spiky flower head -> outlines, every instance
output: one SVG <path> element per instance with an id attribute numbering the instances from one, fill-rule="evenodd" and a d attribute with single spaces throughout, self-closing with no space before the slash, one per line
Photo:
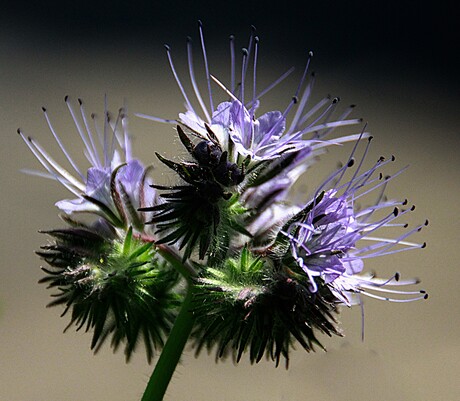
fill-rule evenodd
<path id="1" fill-rule="evenodd" d="M 287 368 L 289 361 L 289 351 L 296 339 L 306 351 L 315 350 L 315 345 L 323 348 L 316 335 L 317 331 L 330 335 L 342 335 L 337 327 L 334 315 L 337 311 L 335 298 L 325 285 L 316 295 L 309 290 L 308 280 L 300 276 L 296 278 L 291 276 L 274 264 L 273 260 L 252 254 L 246 245 L 237 259 L 230 258 L 219 268 L 205 268 L 197 284 L 199 290 L 195 298 L 194 313 L 197 317 L 196 339 L 197 353 L 205 346 L 209 349 L 216 348 L 216 358 L 222 358 L 230 354 L 237 363 L 247 351 L 251 363 L 258 362 L 265 356 L 278 364 L 283 356 Z"/>
<path id="2" fill-rule="evenodd" d="M 401 217 L 414 210 L 416 206 L 407 206 L 408 200 L 389 200 L 385 193 L 388 183 L 404 170 L 399 171 L 392 176 L 384 176 L 380 169 L 396 160 L 393 156 L 387 160 L 381 156 L 372 167 L 366 170 L 363 165 L 372 137 L 371 137 L 361 160 L 349 180 L 344 179 L 345 174 L 355 166 L 354 158 L 355 148 L 347 163 L 324 182 L 317 191 L 313 200 L 287 223 L 279 235 L 280 239 L 284 236 L 289 239 L 290 247 L 286 261 L 293 268 L 307 275 L 311 292 L 315 294 L 323 283 L 329 287 L 340 302 L 349 305 L 355 303 L 356 294 L 363 294 L 380 299 L 395 301 L 410 301 L 426 298 L 425 291 L 406 291 L 396 290 L 390 287 L 415 284 L 417 280 L 399 281 L 399 273 L 386 280 L 374 278 L 368 274 L 363 274 L 364 261 L 370 258 L 392 254 L 407 250 L 424 248 L 426 244 L 406 241 L 408 237 L 422 229 L 428 221 L 409 230 L 407 224 L 401 222 Z M 360 203 L 373 194 L 375 199 L 369 206 L 360 207 Z M 402 233 L 390 237 L 387 230 L 403 229 Z M 388 233 L 379 237 L 379 231 Z M 387 294 L 382 296 L 374 294 L 377 292 Z M 403 299 L 391 297 L 399 294 Z"/>
<path id="3" fill-rule="evenodd" d="M 318 150 L 326 146 L 356 139 L 355 134 L 333 139 L 327 138 L 335 128 L 361 123 L 361 119 L 347 119 L 355 105 L 349 107 L 339 115 L 335 115 L 340 98 L 327 96 L 312 106 L 310 97 L 314 83 L 314 73 L 309 77 L 309 66 L 313 53 L 309 50 L 306 65 L 297 87 L 283 112 L 278 110 L 269 111 L 257 118 L 256 112 L 260 105 L 260 99 L 292 73 L 294 68 L 289 69 L 270 85 L 262 90 L 258 88 L 257 77 L 259 46 L 259 39 L 253 27 L 247 48 L 243 48 L 240 74 L 236 73 L 235 37 L 230 35 L 230 80 L 227 86 L 212 75 L 208 59 L 201 21 L 198 28 L 207 85 L 207 106 L 195 77 L 191 37 L 187 39 L 187 52 L 190 81 L 193 89 L 193 95 L 187 93 L 173 63 L 170 46 L 165 45 L 171 70 L 185 102 L 186 113 L 179 113 L 179 119 L 165 119 L 143 114 L 136 115 L 150 120 L 175 124 L 180 123 L 205 140 L 210 127 L 215 134 L 223 150 L 228 151 L 230 160 L 235 161 L 239 158 L 249 157 L 252 162 L 275 159 L 287 152 L 296 152 L 302 149 Z M 213 84 L 218 86 L 218 90 L 228 96 L 231 100 L 218 103 L 216 94 L 212 89 Z M 193 106 L 194 96 L 199 107 Z"/>
<path id="4" fill-rule="evenodd" d="M 65 309 L 62 316 L 70 312 L 71 320 L 66 329 L 74 325 L 78 329 L 93 330 L 91 347 L 96 352 L 110 336 L 111 346 L 116 350 L 121 344 L 125 344 L 125 359 L 129 360 L 140 339 L 143 338 L 148 362 L 152 360 L 154 350 L 161 348 L 174 320 L 181 297 L 177 292 L 178 273 L 156 254 L 152 242 L 145 242 L 135 238 L 131 227 L 123 238 L 119 238 L 109 225 L 98 224 L 93 226 L 81 226 L 71 228 L 43 231 L 54 240 L 37 252 L 52 268 L 41 268 L 47 274 L 40 282 L 47 283 L 49 288 L 57 289 L 54 300 L 48 306 L 64 305 Z"/>
<path id="5" fill-rule="evenodd" d="M 47 172 L 37 174 L 59 181 L 78 198 L 57 202 L 71 228 L 45 231 L 53 240 L 38 253 L 50 266 L 43 281 L 59 291 L 52 305 L 65 305 L 64 314 L 71 311 L 71 324 L 93 330 L 92 348 L 97 350 L 110 335 L 114 349 L 124 342 L 127 359 L 131 355 L 140 336 L 144 337 L 149 361 L 155 348 L 161 348 L 181 300 L 187 307 L 192 301 L 192 310 L 182 309 L 178 318 L 192 312 L 196 323 L 193 333 L 197 350 L 216 348 L 217 359 L 230 354 L 238 362 L 247 351 L 251 362 L 259 362 L 264 355 L 278 364 L 283 357 L 288 364 L 290 348 L 297 342 L 308 352 L 322 346 L 317 334 L 342 335 L 335 318 L 339 306 L 361 303 L 360 294 L 399 303 L 426 298 L 424 290 L 409 291 L 394 287 L 417 284 L 417 280 L 400 280 L 398 272 L 388 279 L 378 279 L 363 270 L 366 259 L 424 247 L 424 243 L 409 242 L 408 237 L 422 229 L 425 223 L 411 229 L 400 219 L 415 208 L 407 206 L 407 200 L 390 200 L 385 195 L 387 184 L 403 170 L 391 176 L 383 176 L 382 168 L 395 160 L 380 158 L 368 170 L 364 166 L 371 139 L 365 131 L 332 137 L 334 129 L 358 124 L 362 120 L 348 117 L 354 105 L 337 114 L 339 98 L 326 97 L 311 106 L 311 95 L 315 76 L 308 72 L 313 53 L 308 53 L 306 64 L 298 84 L 284 108 L 259 113 L 261 98 L 293 72 L 289 70 L 265 89 L 259 91 L 257 79 L 259 40 L 253 29 L 247 48 L 242 49 L 241 71 L 236 79 L 235 37 L 230 38 L 230 79 L 227 84 L 211 75 L 201 23 L 199 29 L 207 96 L 205 101 L 195 79 L 191 38 L 186 41 L 192 96 L 186 92 L 174 66 L 170 46 L 165 46 L 169 64 L 187 108 L 175 120 L 139 115 L 152 120 L 174 124 L 187 156 L 181 160 L 156 153 L 157 158 L 177 175 L 178 182 L 168 186 L 150 183 L 148 168 L 132 156 L 125 109 L 113 120 L 105 109 L 102 129 L 96 122 L 94 135 L 81 100 L 79 116 L 67 98 L 66 102 L 90 165 L 86 172 L 78 168 L 51 124 L 47 111 L 43 109 L 48 126 L 75 174 L 63 167 L 34 140 L 18 132 Z M 328 145 L 357 141 L 348 162 L 331 176 L 310 196 L 294 202 L 289 197 L 292 187 Z M 82 212 L 95 214 L 98 218 L 89 225 L 75 217 Z M 185 278 L 189 292 L 183 299 L 178 272 Z M 368 137 L 368 143 L 359 162 L 354 160 L 360 146 Z M 225 98 L 217 102 L 214 84 Z M 373 194 L 376 199 L 369 205 L 361 206 Z M 403 233 L 389 234 L 391 229 L 404 229 Z"/>
<path id="6" fill-rule="evenodd" d="M 153 213 L 152 223 L 156 223 L 161 242 L 177 243 L 185 249 L 184 256 L 189 257 L 196 248 L 200 260 L 215 252 L 218 233 L 242 226 L 242 219 L 227 219 L 234 227 L 222 227 L 228 200 L 236 201 L 246 210 L 253 209 L 252 220 L 256 220 L 263 211 L 272 212 L 276 202 L 281 201 L 293 184 L 324 147 L 357 139 L 358 134 L 346 135 L 333 139 L 329 139 L 335 128 L 358 124 L 362 119 L 347 119 L 354 106 L 350 106 L 340 114 L 336 115 L 339 98 L 326 97 L 314 105 L 310 105 L 310 97 L 314 81 L 314 73 L 309 78 L 309 66 L 313 53 L 308 51 L 307 63 L 284 111 L 273 110 L 256 117 L 261 98 L 294 71 L 289 70 L 265 89 L 259 91 L 257 81 L 259 39 L 252 30 L 248 46 L 242 50 L 241 72 L 236 76 L 235 38 L 230 36 L 230 81 L 227 86 L 212 75 L 206 49 L 202 26 L 200 22 L 199 33 L 207 87 L 207 101 L 200 90 L 195 77 L 191 39 L 187 38 L 187 52 L 189 73 L 193 94 L 187 93 L 174 65 L 170 47 L 166 45 L 167 57 L 174 77 L 185 101 L 186 111 L 175 120 L 159 118 L 141 114 L 137 115 L 151 120 L 175 124 L 181 141 L 192 156 L 192 160 L 180 163 L 167 159 L 157 153 L 158 159 L 177 173 L 185 185 L 155 187 L 167 192 L 161 195 L 165 203 L 142 209 Z M 230 100 L 217 103 L 219 92 Z M 239 234 L 248 237 L 248 230 L 238 229 Z M 250 224 L 249 220 L 244 220 L 245 225 Z M 282 215 L 282 221 L 289 217 Z M 217 86 L 217 92 L 211 86 Z"/>
<path id="7" fill-rule="evenodd" d="M 65 147 L 50 121 L 47 110 L 43 107 L 43 112 L 50 131 L 74 173 L 61 165 L 35 140 L 18 131 L 23 140 L 44 168 L 45 172 L 31 171 L 27 172 L 57 181 L 75 195 L 76 199 L 57 201 L 56 206 L 63 212 L 61 216 L 68 226 L 62 229 L 44 230 L 53 239 L 37 253 L 51 266 L 42 268 L 46 275 L 41 281 L 58 290 L 49 306 L 65 305 L 63 316 L 70 312 L 71 320 L 67 327 L 75 325 L 78 331 L 83 328 L 93 332 L 91 348 L 97 351 L 107 339 L 111 337 L 111 345 L 116 350 L 121 344 L 125 344 L 125 352 L 127 361 L 143 337 L 148 361 L 152 359 L 154 350 L 161 348 L 175 318 L 182 296 L 176 287 L 179 282 L 179 275 L 158 253 L 151 236 L 144 224 L 146 216 L 137 210 L 144 205 L 146 197 L 150 201 L 156 198 L 155 190 L 149 186 L 148 168 L 131 155 L 131 142 L 125 110 L 121 109 L 114 120 L 108 111 L 106 101 L 102 128 L 98 123 L 98 117 L 93 113 L 90 120 L 86 114 L 83 102 L 79 100 L 79 116 L 75 111 L 71 102 L 67 96 L 65 100 L 77 132 L 84 145 L 84 152 L 90 167 L 85 171 L 79 167 Z M 79 217 L 82 212 L 95 216 L 89 223 Z"/>
<path id="8" fill-rule="evenodd" d="M 128 129 L 128 120 L 124 108 L 120 109 L 115 119 L 109 113 L 106 100 L 102 126 L 98 121 L 98 117 L 94 113 L 88 118 L 83 101 L 78 98 L 79 108 L 79 113 L 75 112 L 73 104 L 67 95 L 65 101 L 75 127 L 76 133 L 83 142 L 83 151 L 90 165 L 86 171 L 78 166 L 71 154 L 66 148 L 62 140 L 53 127 L 46 108 L 42 108 L 48 126 L 55 140 L 73 172 L 67 167 L 61 165 L 33 138 L 24 134 L 22 130 L 18 130 L 19 134 L 45 170 L 45 172 L 24 170 L 29 173 L 56 180 L 71 192 L 77 198 L 58 201 L 56 205 L 61 211 L 70 216 L 79 213 L 91 213 L 102 217 L 116 227 L 122 227 L 126 228 L 130 225 L 141 231 L 144 217 L 136 211 L 143 205 L 146 198 L 151 199 L 155 197 L 154 191 L 149 185 L 148 169 L 138 160 L 132 157 L 131 144 L 131 138 Z"/>

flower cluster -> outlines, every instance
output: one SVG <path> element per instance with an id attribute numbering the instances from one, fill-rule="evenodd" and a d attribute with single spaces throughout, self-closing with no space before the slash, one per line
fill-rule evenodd
<path id="1" fill-rule="evenodd" d="M 157 159 L 178 175 L 175 186 L 152 182 L 150 168 L 131 156 L 131 142 L 124 108 L 113 119 L 105 106 L 102 128 L 95 114 L 88 118 L 82 101 L 78 100 L 80 111 L 76 112 L 69 98 L 65 100 L 90 165 L 86 173 L 79 168 L 51 124 L 47 111 L 43 109 L 47 125 L 70 166 L 63 167 L 35 140 L 17 131 L 46 171 L 34 173 L 58 181 L 77 197 L 56 202 L 69 228 L 45 231 L 53 240 L 37 253 L 52 267 L 43 269 L 46 275 L 42 281 L 59 291 L 51 305 L 65 304 L 65 313 L 71 309 L 71 324 L 93 330 L 92 347 L 97 350 L 110 335 L 115 349 L 123 342 L 128 359 L 140 338 L 144 337 L 149 361 L 155 349 L 161 349 L 188 290 L 194 295 L 187 307 L 194 319 L 192 334 L 198 353 L 203 347 L 216 349 L 219 358 L 229 354 L 237 361 L 248 351 L 250 362 L 258 362 L 264 355 L 278 363 L 283 356 L 288 363 L 290 347 L 297 341 L 307 352 L 321 346 L 318 333 L 341 335 L 336 318 L 341 304 L 350 306 L 362 302 L 361 295 L 398 302 L 404 302 L 427 298 L 423 290 L 407 290 L 401 287 L 417 284 L 417 280 L 400 280 L 399 272 L 387 279 L 380 279 L 364 271 L 366 259 L 424 247 L 424 243 L 407 240 L 428 222 L 410 229 L 401 218 L 415 209 L 405 200 L 392 200 L 386 197 L 387 185 L 404 170 L 387 177 L 382 171 L 396 158 L 380 158 L 368 168 L 366 159 L 372 139 L 362 126 L 360 118 L 348 118 L 354 106 L 339 110 L 339 98 L 326 97 L 312 105 L 311 94 L 315 76 L 308 71 L 314 53 L 309 52 L 304 70 L 284 109 L 259 113 L 261 98 L 294 71 L 290 70 L 262 91 L 257 86 L 259 40 L 253 30 L 237 71 L 235 38 L 230 36 L 230 81 L 227 85 L 212 75 L 201 24 L 199 29 L 207 96 L 200 91 L 195 75 L 191 39 L 187 40 L 188 69 L 193 94 L 187 92 L 175 68 L 170 47 L 166 45 L 166 56 L 187 108 L 173 120 L 137 114 L 141 117 L 173 125 L 188 156 L 183 161 L 156 153 Z M 292 187 L 308 170 L 325 148 L 348 142 L 355 144 L 346 163 L 331 175 L 310 195 L 297 202 L 291 200 Z M 89 223 L 79 218 L 82 212 L 96 218 Z M 355 131 L 346 133 L 344 126 Z"/>

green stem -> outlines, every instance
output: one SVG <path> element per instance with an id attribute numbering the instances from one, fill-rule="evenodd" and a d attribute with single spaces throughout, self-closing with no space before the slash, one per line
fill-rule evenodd
<path id="1" fill-rule="evenodd" d="M 180 259 L 180 256 L 175 253 L 171 248 L 162 244 L 163 245 L 156 245 L 157 252 L 167 261 L 172 264 L 175 269 L 186 279 L 189 284 L 191 283 L 191 278 L 197 276 L 196 270 L 186 261 L 183 264 Z"/>
<path id="2" fill-rule="evenodd" d="M 190 310 L 190 305 L 192 300 L 194 289 L 194 285 L 189 282 L 186 296 L 184 300 L 180 311 L 176 319 L 173 327 L 150 378 L 141 401 L 162 401 L 171 378 L 175 370 L 191 332 L 194 322 L 194 318 Z"/>

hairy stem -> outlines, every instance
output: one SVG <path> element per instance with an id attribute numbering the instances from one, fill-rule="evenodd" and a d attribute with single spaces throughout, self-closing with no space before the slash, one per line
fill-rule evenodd
<path id="1" fill-rule="evenodd" d="M 141 401 L 162 401 L 171 378 L 179 361 L 194 324 L 194 318 L 190 310 L 190 305 L 192 300 L 194 289 L 194 285 L 189 282 L 186 296 L 183 303 L 170 334 L 152 373 Z"/>

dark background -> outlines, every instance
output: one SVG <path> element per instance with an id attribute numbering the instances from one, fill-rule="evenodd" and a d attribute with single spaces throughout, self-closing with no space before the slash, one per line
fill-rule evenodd
<path id="1" fill-rule="evenodd" d="M 459 44 L 458 14 L 454 8 L 454 2 L 364 1 L 241 1 L 237 0 L 224 2 L 214 1 L 116 1 L 84 0 L 72 2 L 22 1 L 6 3 L 0 16 L 2 30 L 11 29 L 25 35 L 32 34 L 56 47 L 91 41 L 94 45 L 113 43 L 150 47 L 158 41 L 169 40 L 174 34 L 181 39 L 192 32 L 198 19 L 203 21 L 208 37 L 220 41 L 230 33 L 244 33 L 252 25 L 256 26 L 261 37 L 277 49 L 298 49 L 306 46 L 321 51 L 321 57 L 327 61 L 343 59 L 351 63 L 363 62 L 385 71 L 400 70 L 418 74 L 433 83 L 446 82 L 459 68 L 458 58 Z"/>

